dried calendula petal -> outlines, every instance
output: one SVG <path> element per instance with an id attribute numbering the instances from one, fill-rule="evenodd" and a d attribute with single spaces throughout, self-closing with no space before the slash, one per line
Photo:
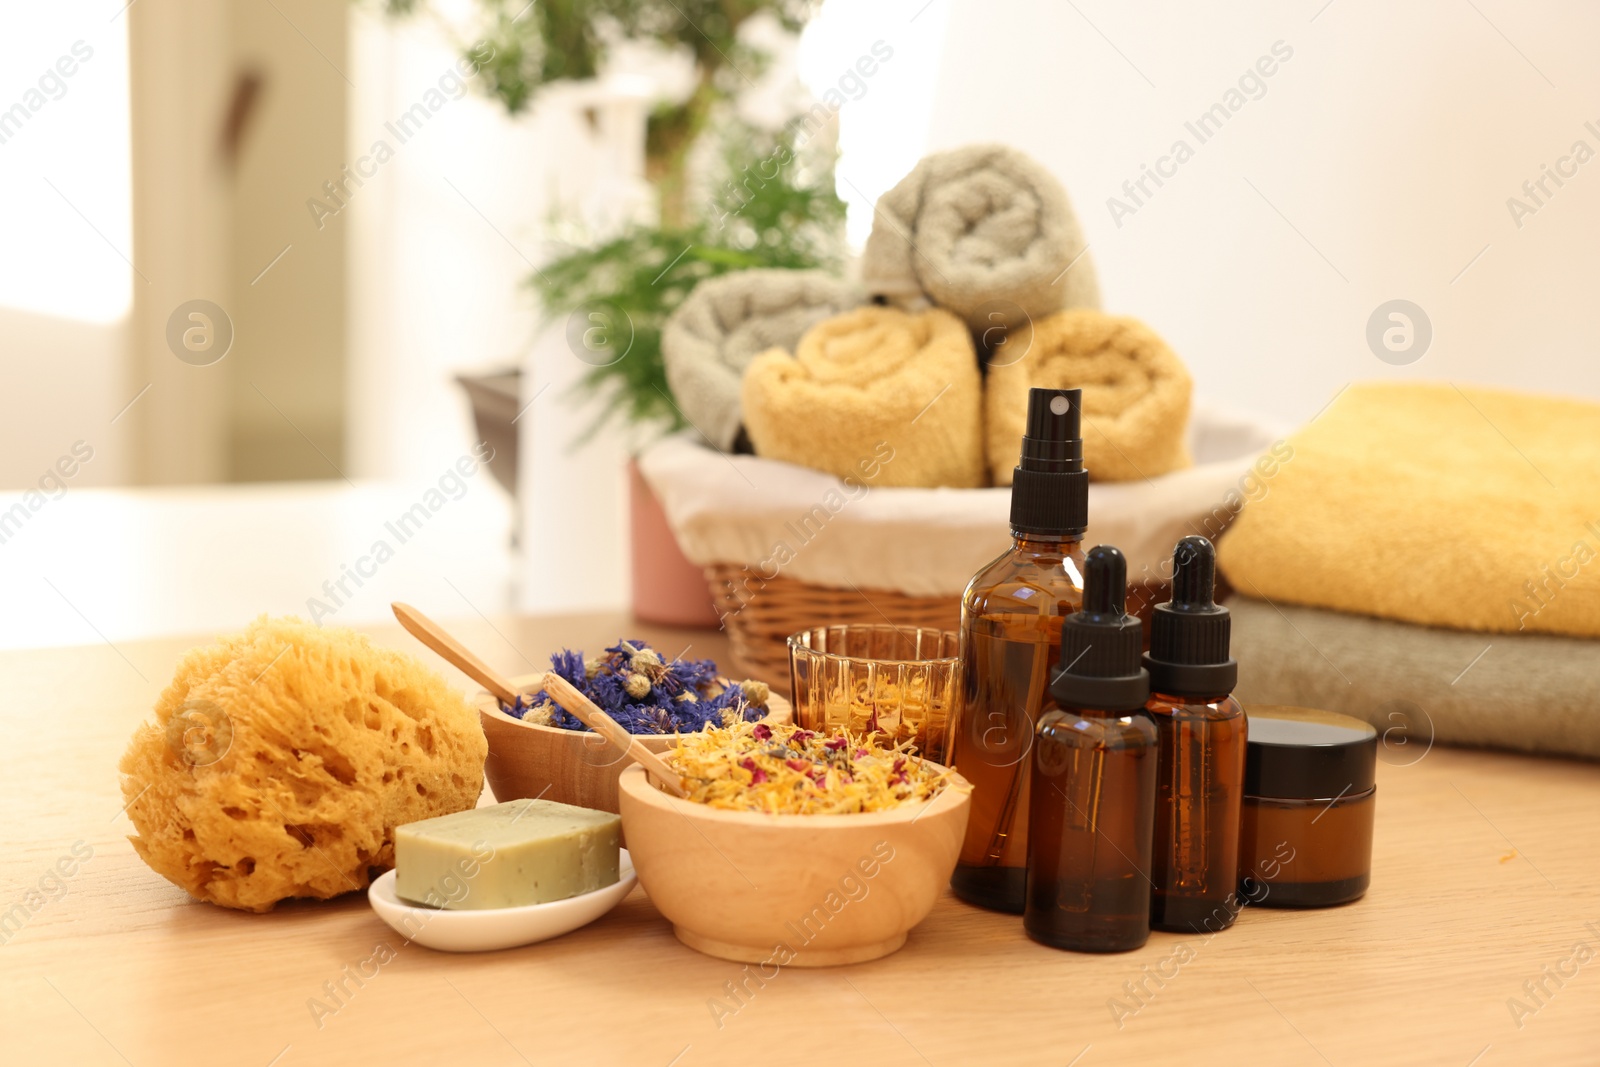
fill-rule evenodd
<path id="1" fill-rule="evenodd" d="M 871 738 L 840 731 L 828 736 L 787 724 L 749 723 L 730 717 L 723 726 L 677 737 L 679 745 L 665 756 L 679 774 L 691 800 L 727 810 L 754 811 L 776 814 L 843 814 L 886 810 L 932 798 L 943 789 L 948 772 L 911 754 L 909 740 L 888 748 Z"/>

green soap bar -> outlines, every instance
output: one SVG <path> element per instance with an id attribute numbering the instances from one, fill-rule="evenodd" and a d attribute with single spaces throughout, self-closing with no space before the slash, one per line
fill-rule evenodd
<path id="1" fill-rule="evenodd" d="M 518 800 L 401 825 L 395 830 L 396 892 L 402 899 L 450 910 L 491 909 L 557 901 L 612 885 L 619 880 L 620 819 L 617 815 L 544 800 Z"/>

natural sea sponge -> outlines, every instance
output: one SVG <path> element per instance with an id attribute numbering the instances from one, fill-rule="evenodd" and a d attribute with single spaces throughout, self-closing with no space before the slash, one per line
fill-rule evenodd
<path id="1" fill-rule="evenodd" d="M 262 616 L 244 631 L 187 653 L 155 706 L 155 723 L 140 725 L 120 763 L 123 795 L 138 835 L 129 839 L 149 867 L 202 901 L 259 913 L 290 897 L 328 898 L 367 887 L 371 871 L 393 866 L 395 826 L 474 807 L 481 792 L 487 744 L 475 712 L 443 679 L 410 656 L 380 648 L 354 631 Z"/>

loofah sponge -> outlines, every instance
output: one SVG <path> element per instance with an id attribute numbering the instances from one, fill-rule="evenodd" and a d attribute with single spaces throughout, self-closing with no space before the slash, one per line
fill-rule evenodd
<path id="1" fill-rule="evenodd" d="M 140 725 L 120 763 L 123 794 L 137 832 L 130 842 L 151 868 L 198 899 L 258 913 L 289 897 L 328 898 L 368 886 L 370 869 L 393 866 L 393 829 L 401 824 L 471 808 L 480 796 L 487 745 L 474 710 L 436 674 L 406 655 L 373 646 L 367 638 L 347 629 L 322 629 L 295 618 L 262 617 L 241 633 L 187 653 L 155 707 L 155 723 Z"/>

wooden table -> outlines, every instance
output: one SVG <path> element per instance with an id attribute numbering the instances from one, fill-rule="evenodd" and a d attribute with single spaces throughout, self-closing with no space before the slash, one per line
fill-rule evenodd
<path id="1" fill-rule="evenodd" d="M 7 1064 L 452 1064 L 822 1065 L 842 1061 L 876 1064 L 1429 1064 L 1600 1064 L 1600 771 L 1592 764 L 1435 748 L 1413 765 L 1380 765 L 1374 884 L 1366 899 L 1350 907 L 1301 913 L 1254 909 L 1215 939 L 1156 933 L 1141 952 L 1100 957 L 1059 952 L 1029 942 L 1016 919 L 975 910 L 947 896 L 898 953 L 874 963 L 821 971 L 784 970 L 717 1025 L 712 1009 L 742 968 L 681 947 L 641 889 L 597 923 L 553 942 L 482 956 L 445 955 L 402 942 L 357 896 L 249 915 L 194 902 L 146 868 L 129 847 L 114 763 L 187 642 L 165 641 L 0 654 L 0 794 L 5 820 L 0 906 L 9 909 L 44 881 L 51 898 L 0 946 L 0 1062 Z M 464 621 L 455 629 L 502 671 L 526 671 L 556 645 L 595 647 L 623 633 L 695 655 L 726 656 L 722 635 L 659 630 L 611 617 Z M 89 857 L 58 891 L 47 872 L 76 849 Z M 343 976 L 383 947 L 393 956 L 362 984 Z M 382 642 L 432 658 L 395 626 L 370 631 Z M 338 1011 L 318 1017 L 310 1004 L 343 980 Z M 1141 1008 L 1123 983 L 1154 989 Z M 1537 1010 L 1514 1022 L 1510 999 Z M 1550 991 L 1535 1001 L 1523 986 L 1529 979 Z M 1114 1000 L 1135 1011 L 1114 1022 Z"/>

